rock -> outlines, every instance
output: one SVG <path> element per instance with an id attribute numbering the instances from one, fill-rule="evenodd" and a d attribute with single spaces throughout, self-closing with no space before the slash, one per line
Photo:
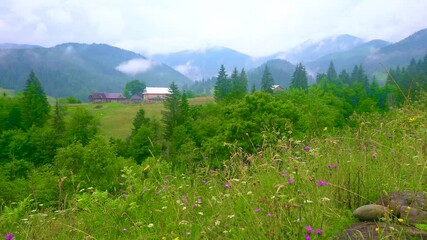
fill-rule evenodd
<path id="1" fill-rule="evenodd" d="M 388 208 L 381 205 L 371 204 L 369 205 L 365 205 L 358 208 L 353 212 L 353 215 L 357 218 L 362 221 L 372 221 L 377 220 L 383 217 L 388 215 Z"/>
<path id="2" fill-rule="evenodd" d="M 386 239 L 390 240 L 394 239 L 396 240 L 405 239 L 427 239 L 427 233 L 423 231 L 413 227 L 382 222 L 374 223 L 376 222 L 359 222 L 361 223 L 356 223 L 345 229 L 334 238 L 336 240 L 364 240 L 371 239 L 369 240 Z"/>
<path id="3" fill-rule="evenodd" d="M 405 206 L 402 206 L 400 210 L 400 218 L 405 219 L 403 220 L 407 223 L 414 224 L 427 224 L 427 212 L 418 209 Z"/>
<path id="4" fill-rule="evenodd" d="M 412 208 L 416 208 L 420 210 L 427 211 L 427 193 L 421 192 L 417 192 L 409 190 L 403 190 L 401 191 L 393 192 L 388 195 L 382 196 L 380 197 L 379 204 L 382 205 L 387 206 L 397 212 L 399 212 L 401 207 L 404 206 L 409 206 Z"/>

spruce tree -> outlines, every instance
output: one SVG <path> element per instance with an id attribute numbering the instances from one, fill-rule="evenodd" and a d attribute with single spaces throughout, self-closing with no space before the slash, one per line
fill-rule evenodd
<path id="1" fill-rule="evenodd" d="M 28 130 L 33 125 L 39 127 L 43 126 L 47 122 L 49 115 L 50 107 L 48 102 L 47 97 L 42 87 L 41 83 L 33 71 L 32 70 L 27 80 L 25 89 L 23 93 L 23 96 L 21 104 L 22 116 L 23 127 Z"/>
<path id="2" fill-rule="evenodd" d="M 303 63 L 298 63 L 300 64 L 297 64 L 296 68 L 293 74 L 290 86 L 290 88 L 307 89 L 308 89 L 308 81 L 307 74 L 305 68 L 302 64 Z"/>
<path id="3" fill-rule="evenodd" d="M 261 83 L 261 90 L 266 92 L 271 93 L 273 92 L 272 87 L 273 84 L 274 86 L 274 80 L 271 73 L 270 72 L 267 65 L 265 65 L 265 67 L 262 78 Z"/>
<path id="4" fill-rule="evenodd" d="M 165 133 L 164 131 L 165 137 L 166 139 L 170 139 L 176 126 L 178 126 L 181 112 L 181 99 L 182 97 L 180 92 L 177 86 L 173 81 L 169 88 L 171 92 L 171 94 L 167 95 L 164 102 L 164 106 L 165 110 L 163 112 L 162 110 L 163 120 L 162 118 L 165 128 Z"/>
<path id="5" fill-rule="evenodd" d="M 217 78 L 216 83 L 214 89 L 214 93 L 215 101 L 218 102 L 224 101 L 226 98 L 226 97 L 230 91 L 230 82 L 226 73 L 224 65 L 221 65 Z"/>
<path id="6" fill-rule="evenodd" d="M 337 78 L 337 74 L 334 66 L 333 61 L 331 61 L 327 72 L 327 77 L 329 81 L 333 81 Z"/>
<path id="7" fill-rule="evenodd" d="M 238 83 L 237 90 L 238 88 L 236 97 L 238 98 L 242 98 L 246 95 L 248 86 L 248 82 L 246 73 L 244 69 L 243 67 L 240 73 Z"/>

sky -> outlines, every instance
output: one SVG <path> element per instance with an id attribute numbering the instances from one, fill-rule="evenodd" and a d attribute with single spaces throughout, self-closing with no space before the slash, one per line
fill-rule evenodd
<path id="1" fill-rule="evenodd" d="M 174 52 L 189 49 L 204 49 L 211 46 L 221 46 L 228 47 L 253 56 L 264 56 L 287 50 L 309 40 L 315 41 L 338 34 L 350 34 L 367 40 L 380 39 L 396 42 L 419 30 L 427 27 L 427 0 L 257 0 L 84 0 L 0 0 L 0 43 L 9 43 L 32 44 L 50 47 L 66 42 L 91 43 L 104 43 L 148 55 L 158 53 Z"/>

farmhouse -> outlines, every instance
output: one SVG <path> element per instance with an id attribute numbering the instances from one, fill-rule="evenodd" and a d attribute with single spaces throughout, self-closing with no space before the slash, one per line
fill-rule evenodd
<path id="1" fill-rule="evenodd" d="M 93 94 L 89 95 L 89 102 L 93 103 L 97 103 L 116 102 L 127 102 L 126 96 L 125 98 L 122 93 L 91 93 Z"/>
<path id="2" fill-rule="evenodd" d="M 143 92 L 143 98 L 144 102 L 155 101 L 163 101 L 167 95 L 171 94 L 171 92 L 169 88 L 161 87 L 146 87 Z"/>
<path id="3" fill-rule="evenodd" d="M 284 90 L 283 87 L 282 87 L 279 85 L 272 85 L 271 88 L 274 92 L 275 91 Z"/>

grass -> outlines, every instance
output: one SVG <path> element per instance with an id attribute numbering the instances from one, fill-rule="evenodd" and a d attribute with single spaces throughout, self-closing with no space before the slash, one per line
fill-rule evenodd
<path id="1" fill-rule="evenodd" d="M 162 116 L 161 112 L 163 111 L 163 102 L 158 103 L 149 103 L 133 104 L 111 103 L 72 104 L 68 105 L 68 108 L 72 113 L 76 107 L 83 107 L 89 110 L 100 122 L 100 126 L 101 134 L 107 138 L 117 138 L 124 139 L 129 136 L 130 132 L 131 132 L 133 120 L 137 113 L 141 108 L 144 109 L 145 113 L 148 118 L 161 120 Z M 204 104 L 208 102 L 213 101 L 213 97 L 201 97 L 189 99 L 189 104 L 193 105 L 200 104 Z"/>
<path id="2" fill-rule="evenodd" d="M 352 211 L 359 206 L 376 202 L 381 195 L 389 192 L 406 189 L 417 191 L 427 191 L 427 135 L 426 131 L 427 121 L 425 109 L 399 109 L 385 115 L 364 115 L 355 117 L 351 120 L 356 127 L 336 131 L 327 129 L 322 136 L 309 139 L 295 139 L 279 136 L 276 144 L 267 144 L 255 154 L 249 156 L 236 148 L 230 158 L 224 161 L 222 169 L 210 169 L 205 158 L 200 157 L 200 165 L 181 173 L 171 172 L 169 163 L 157 157 L 147 159 L 141 166 L 129 165 L 122 170 L 122 189 L 110 193 L 91 189 L 77 189 L 75 194 L 66 199 L 66 209 L 45 209 L 41 206 L 32 206 L 30 200 L 21 202 L 14 208 L 6 208 L 0 219 L 4 229 L 14 233 L 20 239 L 250 239 L 305 239 L 307 225 L 322 230 L 322 234 L 311 233 L 311 239 L 332 239 L 345 227 L 356 221 L 352 216 Z M 124 107 L 108 104 L 98 112 L 113 113 Z"/>

